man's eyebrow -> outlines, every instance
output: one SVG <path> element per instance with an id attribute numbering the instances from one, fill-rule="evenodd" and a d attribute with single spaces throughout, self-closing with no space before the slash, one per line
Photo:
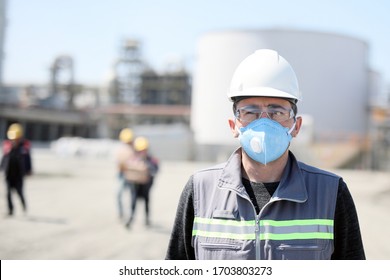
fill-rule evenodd
<path id="1" fill-rule="evenodd" d="M 284 106 L 277 104 L 268 104 L 267 108 L 270 108 L 283 109 L 287 111 L 291 109 L 289 109 L 284 107 Z"/>
<path id="2" fill-rule="evenodd" d="M 250 104 L 248 105 L 247 105 L 237 108 L 238 109 L 260 109 L 260 106 L 254 104 Z"/>
<path id="3" fill-rule="evenodd" d="M 284 106 L 277 104 L 269 104 L 264 108 L 278 109 L 282 109 L 288 111 L 291 109 L 289 108 L 285 108 Z M 261 106 L 254 104 L 250 104 L 243 106 L 236 109 L 261 109 Z"/>

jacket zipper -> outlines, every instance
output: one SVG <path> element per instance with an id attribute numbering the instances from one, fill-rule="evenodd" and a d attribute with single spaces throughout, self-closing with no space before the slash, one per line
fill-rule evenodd
<path id="1" fill-rule="evenodd" d="M 237 193 L 237 195 L 243 198 L 249 202 L 254 212 L 255 220 L 255 248 L 256 260 L 261 260 L 260 233 L 260 220 L 261 214 L 266 207 L 273 202 L 283 200 L 281 199 L 274 199 L 273 201 L 272 196 L 270 200 L 270 201 L 266 203 L 262 209 L 260 209 L 260 211 L 258 215 L 257 216 L 256 210 L 249 197 L 247 196 L 242 195 L 238 192 L 236 190 L 230 189 L 230 191 L 233 191 Z"/>
<path id="2" fill-rule="evenodd" d="M 238 195 L 248 201 L 252 207 L 254 213 L 255 219 L 255 248 L 256 260 L 260 260 L 261 249 L 260 246 L 260 212 L 257 216 L 256 210 L 250 199 L 248 196 L 244 196 L 239 193 L 235 191 Z"/>

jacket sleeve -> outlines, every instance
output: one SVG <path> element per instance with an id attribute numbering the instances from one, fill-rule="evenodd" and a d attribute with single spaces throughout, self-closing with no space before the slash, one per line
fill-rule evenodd
<path id="1" fill-rule="evenodd" d="M 177 209 L 176 216 L 167 251 L 165 259 L 168 260 L 194 260 L 195 258 L 194 248 L 192 246 L 192 230 L 194 217 L 193 196 L 193 177 L 191 177 L 187 183 L 181 195 Z"/>
<path id="2" fill-rule="evenodd" d="M 25 174 L 31 174 L 33 172 L 32 163 L 31 154 L 29 150 L 24 156 L 25 172 Z"/>
<path id="3" fill-rule="evenodd" d="M 0 171 L 4 170 L 5 168 L 5 156 L 2 156 L 0 162 Z"/>
<path id="4" fill-rule="evenodd" d="M 334 226 L 334 250 L 331 259 L 340 260 L 366 260 L 361 234 L 356 208 L 352 197 L 345 182 L 340 178 L 337 197 Z"/>
<path id="5" fill-rule="evenodd" d="M 9 140 L 5 140 L 2 144 L 2 157 L 0 163 L 0 170 L 4 170 L 5 171 L 8 160 L 9 155 L 9 151 L 11 150 L 12 145 Z"/>

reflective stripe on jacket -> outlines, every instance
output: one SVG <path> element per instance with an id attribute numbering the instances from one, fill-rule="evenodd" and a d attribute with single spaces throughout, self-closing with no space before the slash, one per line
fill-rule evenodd
<path id="1" fill-rule="evenodd" d="M 289 154 L 289 159 L 278 187 L 271 199 L 257 215 L 254 207 L 241 181 L 241 150 L 237 149 L 226 163 L 197 172 L 194 176 L 194 209 L 195 217 L 193 225 L 193 236 L 192 240 L 196 259 L 330 259 L 333 251 L 333 223 L 339 182 L 340 178 L 336 175 L 304 164 L 297 161 L 292 153 Z"/>

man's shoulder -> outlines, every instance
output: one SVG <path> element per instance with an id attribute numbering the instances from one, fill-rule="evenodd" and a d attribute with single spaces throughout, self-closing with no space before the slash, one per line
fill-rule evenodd
<path id="1" fill-rule="evenodd" d="M 311 165 L 307 164 L 303 162 L 297 161 L 298 165 L 301 171 L 315 175 L 331 176 L 332 177 L 336 178 L 340 178 L 340 176 L 333 172 Z"/>
<path id="2" fill-rule="evenodd" d="M 4 155 L 8 154 L 11 151 L 12 147 L 12 141 L 11 141 L 7 139 L 3 141 L 2 146 L 2 151 Z"/>
<path id="3" fill-rule="evenodd" d="M 224 168 L 225 164 L 221 163 L 222 164 L 209 165 L 211 166 L 201 168 L 195 171 L 192 175 L 192 179 L 195 181 L 200 182 L 204 182 L 204 180 L 213 180 L 218 177 L 219 177 L 222 172 L 223 168 Z"/>
<path id="4" fill-rule="evenodd" d="M 23 139 L 22 145 L 24 149 L 27 149 L 25 150 L 30 151 L 32 146 L 31 141 L 27 139 Z"/>
<path id="5" fill-rule="evenodd" d="M 196 171 L 194 174 L 195 175 L 199 174 L 212 172 L 224 170 L 222 169 L 225 167 L 226 163 L 218 163 L 220 164 L 211 165 L 207 167 L 202 168 Z"/>
<path id="6" fill-rule="evenodd" d="M 127 145 L 122 143 L 118 145 L 115 152 L 115 156 L 118 161 L 125 161 L 129 159 L 130 157 L 134 155 L 134 151 L 132 147 L 129 145 Z"/>

